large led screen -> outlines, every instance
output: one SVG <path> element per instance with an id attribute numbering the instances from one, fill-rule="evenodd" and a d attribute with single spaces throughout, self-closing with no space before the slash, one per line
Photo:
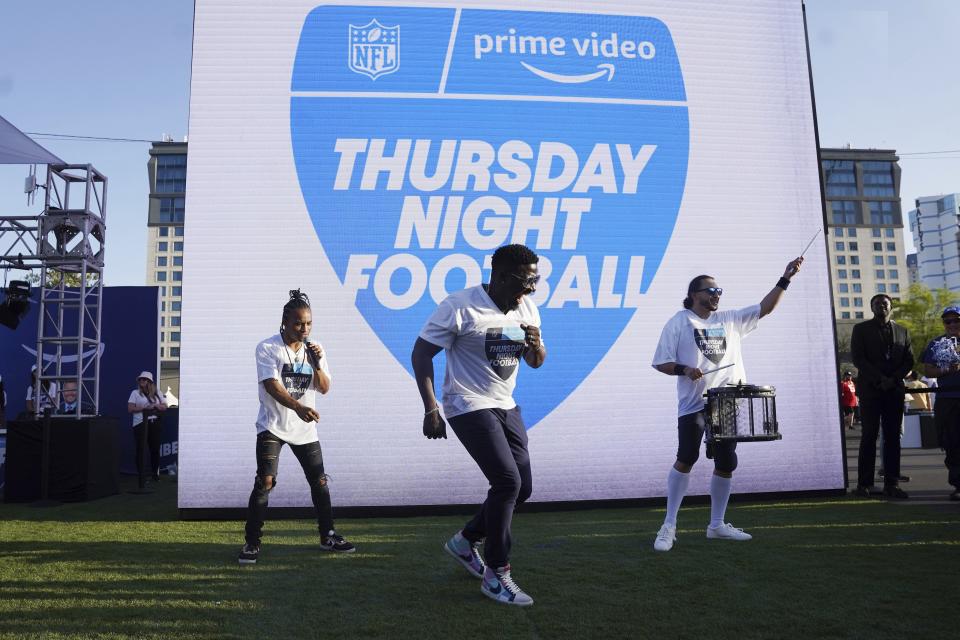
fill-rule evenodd
<path id="1" fill-rule="evenodd" d="M 678 311 L 691 277 L 710 273 L 724 289 L 721 309 L 757 304 L 822 224 L 815 132 L 801 2 L 796 0 L 568 2 L 411 2 L 370 5 L 284 1 L 197 0 L 192 80 L 183 314 L 180 508 L 244 507 L 255 475 L 256 344 L 277 332 L 288 289 L 301 288 L 312 297 L 314 339 L 326 349 L 333 389 L 318 399 L 320 437 L 335 507 L 476 503 L 483 499 L 487 482 L 455 438 L 430 442 L 421 435 L 422 405 L 411 373 L 410 352 L 424 320 L 448 293 L 487 281 L 493 249 L 505 243 L 525 243 L 542 256 L 536 296 L 549 357 L 540 370 L 521 366 L 516 395 L 527 423 L 534 478 L 533 502 L 659 497 L 676 453 L 677 381 L 650 368 L 662 326 Z M 821 235 L 777 310 L 743 343 L 747 382 L 775 386 L 781 441 L 741 443 L 735 492 L 835 489 L 844 485 L 826 252 Z M 271 506 L 309 506 L 309 491 L 295 458 L 285 450 Z M 712 465 L 701 463 L 693 471 L 691 491 L 706 494 Z"/>

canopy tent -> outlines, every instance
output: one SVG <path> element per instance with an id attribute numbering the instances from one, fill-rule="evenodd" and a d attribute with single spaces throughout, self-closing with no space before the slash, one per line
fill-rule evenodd
<path id="1" fill-rule="evenodd" d="M 41 146 L 5 119 L 0 116 L 0 164 L 66 164 L 61 159 Z"/>

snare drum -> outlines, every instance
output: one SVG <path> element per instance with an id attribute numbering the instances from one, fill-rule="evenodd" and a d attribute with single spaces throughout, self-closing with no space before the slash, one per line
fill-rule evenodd
<path id="1" fill-rule="evenodd" d="M 776 413 L 775 387 L 755 385 L 741 383 L 712 388 L 707 391 L 706 418 L 706 442 L 734 442 L 779 440 L 783 437 L 779 434 Z"/>

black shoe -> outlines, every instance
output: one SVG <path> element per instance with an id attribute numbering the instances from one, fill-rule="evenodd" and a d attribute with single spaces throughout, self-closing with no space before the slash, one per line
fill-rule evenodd
<path id="1" fill-rule="evenodd" d="M 904 491 L 897 485 L 886 485 L 883 491 L 883 495 L 889 498 L 900 499 L 907 499 L 909 498 L 908 494 Z"/>
<path id="2" fill-rule="evenodd" d="M 853 490 L 852 494 L 861 497 L 871 497 L 870 488 L 866 486 L 859 485 Z"/>
<path id="3" fill-rule="evenodd" d="M 239 554 L 238 559 L 239 564 L 256 564 L 257 562 L 260 546 L 256 545 L 245 544 L 242 548 Z"/>
<path id="4" fill-rule="evenodd" d="M 911 479 L 910 476 L 905 475 L 901 475 L 899 476 L 898 477 L 898 481 L 902 483 L 906 482 L 910 482 Z"/>
<path id="5" fill-rule="evenodd" d="M 355 546 L 347 541 L 341 536 L 330 530 L 327 535 L 321 535 L 321 541 L 320 548 L 326 551 L 344 553 L 351 553 L 355 551 Z"/>

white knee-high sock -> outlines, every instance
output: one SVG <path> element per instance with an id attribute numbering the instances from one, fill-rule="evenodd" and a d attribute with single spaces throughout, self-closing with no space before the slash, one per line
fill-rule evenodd
<path id="1" fill-rule="evenodd" d="M 711 499 L 711 516 L 710 527 L 720 527 L 724 522 L 725 513 L 731 492 L 732 478 L 726 478 L 713 474 L 711 481 L 710 489 Z"/>
<path id="2" fill-rule="evenodd" d="M 690 481 L 689 473 L 683 473 L 671 467 L 667 480 L 667 509 L 664 523 L 676 526 L 677 515 Z"/>

